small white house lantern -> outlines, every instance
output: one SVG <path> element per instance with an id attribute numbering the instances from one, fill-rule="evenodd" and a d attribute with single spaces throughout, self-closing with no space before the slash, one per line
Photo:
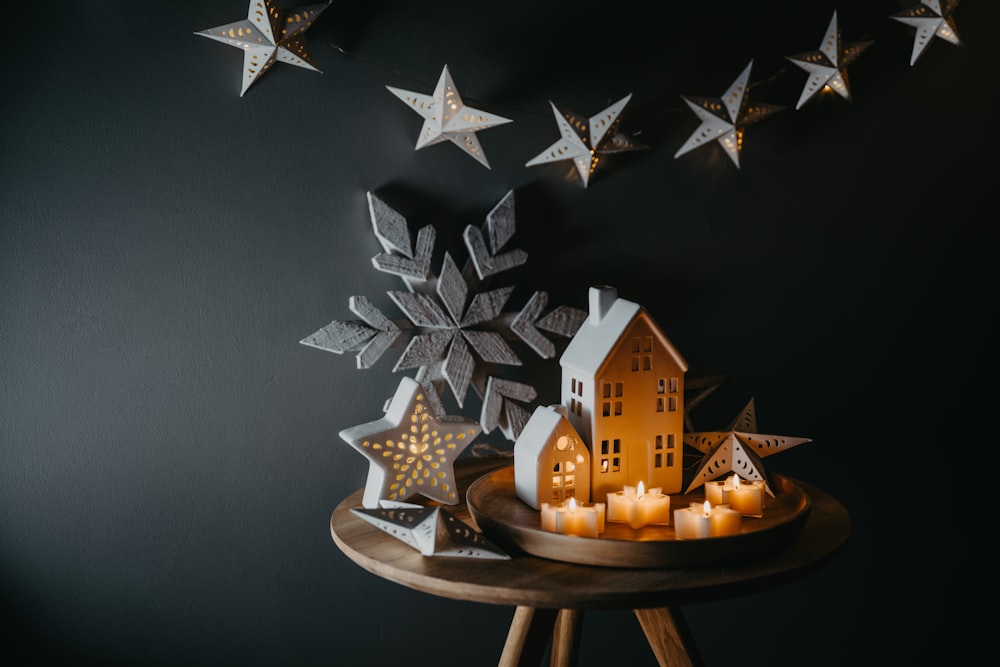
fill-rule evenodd
<path id="1" fill-rule="evenodd" d="M 590 499 L 590 453 L 584 441 L 568 420 L 565 407 L 560 405 L 537 407 L 520 434 L 514 445 L 514 473 L 516 494 L 524 502 L 539 511 L 543 503 L 562 503 L 571 498 L 583 503 Z"/>

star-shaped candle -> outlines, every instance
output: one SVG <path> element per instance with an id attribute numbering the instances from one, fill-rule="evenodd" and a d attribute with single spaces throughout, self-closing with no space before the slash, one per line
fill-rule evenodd
<path id="1" fill-rule="evenodd" d="M 819 49 L 787 57 L 787 59 L 810 74 L 795 108 L 800 108 L 817 94 L 826 89 L 834 91 L 849 102 L 852 101 L 848 79 L 847 68 L 873 41 L 843 44 L 836 11 L 834 11 Z"/>
<path id="2" fill-rule="evenodd" d="M 767 494 L 773 496 L 761 459 L 804 443 L 811 442 L 810 438 L 763 434 L 757 432 L 754 402 L 752 398 L 725 431 L 685 433 L 684 444 L 691 446 L 704 454 L 691 482 L 684 493 L 689 493 L 705 483 L 728 473 L 733 473 L 745 480 L 764 481 Z"/>
<path id="3" fill-rule="evenodd" d="M 915 64 L 935 36 L 955 45 L 962 46 L 952 14 L 959 3 L 959 0 L 921 0 L 920 3 L 890 17 L 895 20 L 915 28 L 914 44 L 912 49 L 910 62 L 911 66 Z"/>
<path id="4" fill-rule="evenodd" d="M 275 0 L 250 0 L 247 19 L 200 31 L 195 33 L 243 50 L 243 72 L 240 97 L 276 62 L 282 62 L 319 72 L 307 49 L 303 34 L 331 2 L 307 5 L 286 11 L 279 8 Z"/>
<path id="5" fill-rule="evenodd" d="M 415 146 L 416 150 L 449 140 L 486 167 L 490 166 L 476 133 L 486 129 L 512 122 L 507 118 L 465 105 L 455 85 L 447 65 L 445 65 L 432 95 L 386 86 L 388 90 L 425 119 Z"/>
<path id="6" fill-rule="evenodd" d="M 459 502 L 454 470 L 454 461 L 482 430 L 477 422 L 467 418 L 438 415 L 434 402 L 427 400 L 425 388 L 413 378 L 403 376 L 383 418 L 342 430 L 339 436 L 369 460 L 370 466 L 361 504 L 368 509 L 378 509 L 381 500 L 404 501 L 418 494 L 445 504 L 453 505 Z"/>
<path id="7" fill-rule="evenodd" d="M 352 513 L 419 551 L 425 556 L 441 556 L 501 560 L 509 560 L 510 556 L 485 537 L 457 518 L 441 506 L 425 506 L 407 503 L 396 503 L 384 501 L 378 509 L 351 509 Z"/>
<path id="8" fill-rule="evenodd" d="M 649 148 L 618 131 L 622 113 L 631 98 L 630 94 L 591 117 L 586 118 L 560 108 L 554 103 L 550 102 L 561 138 L 544 151 L 527 162 L 525 166 L 533 166 L 558 161 L 571 160 L 585 188 L 604 154 L 605 155 Z"/>
<path id="9" fill-rule="evenodd" d="M 676 158 L 698 147 L 717 141 L 738 169 L 744 134 L 746 127 L 784 108 L 783 106 L 761 103 L 751 103 L 748 99 L 748 84 L 753 64 L 752 59 L 740 75 L 730 86 L 722 98 L 680 96 L 700 120 L 700 125 L 675 154 Z"/>

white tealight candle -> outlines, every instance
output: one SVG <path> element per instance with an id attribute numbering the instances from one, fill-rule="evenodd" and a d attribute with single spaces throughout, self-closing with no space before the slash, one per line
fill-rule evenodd
<path id="1" fill-rule="evenodd" d="M 636 487 L 625 486 L 623 491 L 607 493 L 607 521 L 627 523 L 634 529 L 638 529 L 646 525 L 655 524 L 670 524 L 670 499 L 668 495 L 663 494 L 659 487 L 646 491 L 641 480 Z"/>
<path id="2" fill-rule="evenodd" d="M 691 539 L 740 534 L 742 514 L 733 509 L 727 504 L 712 506 L 707 500 L 702 503 L 692 502 L 688 508 L 681 508 L 674 512 L 675 535 L 676 539 Z"/>
<path id="3" fill-rule="evenodd" d="M 596 537 L 604 531 L 606 518 L 605 503 L 586 504 L 578 502 L 572 497 L 563 503 L 541 503 L 541 526 L 543 530 L 574 536 Z"/>
<path id="4" fill-rule="evenodd" d="M 735 510 L 746 516 L 762 517 L 763 513 L 766 489 L 763 480 L 751 481 L 743 481 L 737 476 L 733 476 L 733 488 L 725 492 L 725 501 Z"/>

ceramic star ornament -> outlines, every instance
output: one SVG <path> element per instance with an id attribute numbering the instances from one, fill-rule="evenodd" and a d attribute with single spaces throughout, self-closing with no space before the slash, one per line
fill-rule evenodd
<path id="1" fill-rule="evenodd" d="M 696 148 L 715 142 L 719 144 L 735 165 L 739 168 L 744 133 L 747 127 L 784 108 L 783 106 L 748 101 L 748 84 L 753 64 L 752 59 L 740 75 L 729 87 L 722 98 L 681 96 L 689 108 L 693 111 L 700 121 L 700 125 L 675 154 L 675 159 Z"/>
<path id="2" fill-rule="evenodd" d="M 379 509 L 351 509 L 352 513 L 417 550 L 424 556 L 436 556 L 499 560 L 510 560 L 510 556 L 485 537 L 457 518 L 441 506 L 425 506 L 408 503 L 395 503 L 384 501 Z"/>
<path id="3" fill-rule="evenodd" d="M 802 444 L 811 442 L 811 438 L 764 434 L 758 433 L 753 399 L 751 399 L 726 430 L 721 431 L 684 433 L 684 443 L 702 452 L 703 456 L 685 493 L 689 493 L 705 483 L 728 473 L 734 473 L 746 480 L 765 482 L 767 494 L 774 496 L 761 460 L 766 457 Z"/>
<path id="4" fill-rule="evenodd" d="M 843 43 L 835 11 L 818 50 L 803 52 L 786 58 L 810 74 L 795 108 L 799 109 L 816 95 L 825 89 L 832 90 L 848 101 L 852 101 L 849 85 L 847 69 L 873 41 Z"/>
<path id="5" fill-rule="evenodd" d="M 286 63 L 314 71 L 319 71 L 308 51 L 303 34 L 332 2 L 307 5 L 283 11 L 274 0 L 250 0 L 247 19 L 200 31 L 194 34 L 215 40 L 243 50 L 243 72 L 240 97 L 276 62 Z"/>
<path id="6" fill-rule="evenodd" d="M 911 67 L 915 64 L 935 36 L 958 46 L 962 46 L 952 14 L 959 3 L 959 0 L 921 0 L 920 3 L 890 17 L 895 20 L 915 28 L 915 38 L 910 61 Z"/>
<path id="7" fill-rule="evenodd" d="M 425 119 L 415 146 L 416 150 L 446 141 L 450 141 L 487 168 L 491 167 L 476 134 L 480 131 L 512 122 L 507 118 L 465 105 L 455 85 L 447 65 L 445 65 L 432 95 L 386 86 L 389 91 Z"/>
<path id="8" fill-rule="evenodd" d="M 629 94 L 597 114 L 587 118 L 561 108 L 550 101 L 551 106 L 561 137 L 548 148 L 527 162 L 525 166 L 533 166 L 558 161 L 571 160 L 585 188 L 604 154 L 605 155 L 649 148 L 617 130 L 621 120 L 621 115 L 631 98 Z"/>
<path id="9" fill-rule="evenodd" d="M 477 422 L 461 417 L 442 416 L 434 402 L 428 400 L 425 388 L 413 378 L 403 377 L 387 407 L 384 418 L 342 430 L 339 436 L 371 462 L 361 504 L 368 509 L 379 508 L 381 500 L 404 501 L 418 494 L 448 505 L 458 504 L 459 500 L 454 470 L 454 461 L 483 429 Z"/>

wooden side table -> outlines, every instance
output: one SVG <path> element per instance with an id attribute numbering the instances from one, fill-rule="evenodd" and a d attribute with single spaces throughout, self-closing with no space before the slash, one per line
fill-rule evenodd
<path id="1" fill-rule="evenodd" d="M 700 665 L 701 659 L 680 608 L 683 604 L 712 601 L 765 590 L 794 580 L 818 569 L 845 544 L 852 526 L 848 512 L 835 498 L 808 484 L 801 484 L 813 504 L 808 519 L 792 543 L 765 557 L 725 564 L 686 568 L 621 568 L 579 565 L 512 552 L 510 561 L 426 556 L 354 515 L 350 510 L 361 507 L 362 488 L 351 494 L 338 505 L 331 516 L 331 534 L 338 547 L 355 563 L 378 576 L 416 590 L 447 598 L 516 607 L 498 666 L 503 667 L 539 666 L 551 641 L 551 666 L 568 667 L 576 664 L 584 610 L 591 609 L 633 609 L 659 665 L 677 667 Z M 463 500 L 468 486 L 482 475 L 512 463 L 506 458 L 474 458 L 460 460 L 454 469 Z M 446 508 L 458 518 L 475 525 L 464 503 Z"/>

